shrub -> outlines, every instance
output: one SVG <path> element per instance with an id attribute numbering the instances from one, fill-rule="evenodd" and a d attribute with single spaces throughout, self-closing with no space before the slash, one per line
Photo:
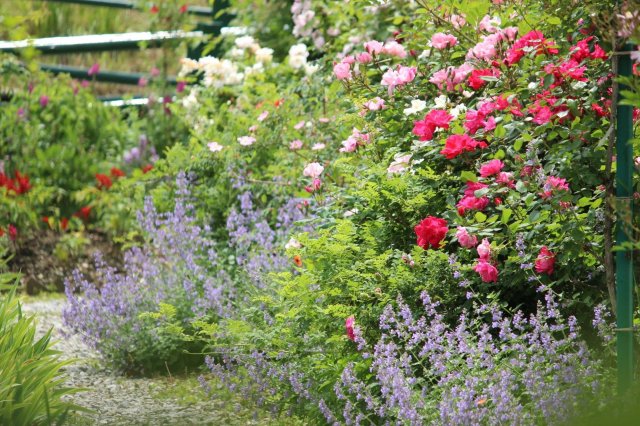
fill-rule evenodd
<path id="1" fill-rule="evenodd" d="M 177 179 L 177 192 L 173 211 L 159 214 L 150 198 L 146 200 L 144 210 L 138 213 L 138 222 L 144 234 L 143 245 L 128 249 L 125 254 L 123 271 L 119 272 L 98 258 L 95 263 L 99 278 L 91 284 L 78 271 L 66 283 L 66 292 L 69 302 L 63 313 L 66 326 L 72 331 L 81 333 L 88 343 L 104 355 L 107 360 L 119 368 L 132 373 L 144 374 L 196 365 L 199 359 L 198 355 L 188 356 L 184 350 L 198 351 L 198 345 L 186 345 L 179 336 L 156 329 L 159 319 L 143 313 L 156 312 L 161 304 L 167 305 L 165 318 L 176 322 L 179 329 L 189 328 L 194 320 L 209 317 L 213 319 L 227 315 L 231 301 L 229 293 L 233 291 L 228 274 L 224 271 L 216 271 L 216 252 L 211 243 L 204 238 L 205 229 L 196 224 L 188 201 L 189 193 L 186 176 L 182 173 Z M 76 290 L 81 290 L 84 294 L 76 295 Z"/>

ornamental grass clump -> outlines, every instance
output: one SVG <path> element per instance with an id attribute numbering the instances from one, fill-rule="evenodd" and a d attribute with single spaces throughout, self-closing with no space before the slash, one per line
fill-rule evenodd
<path id="1" fill-rule="evenodd" d="M 214 319 L 227 316 L 230 311 L 234 295 L 230 274 L 218 267 L 218 257 L 212 242 L 204 238 L 209 228 L 199 226 L 194 218 L 192 208 L 188 201 L 190 194 L 185 173 L 178 174 L 174 210 L 167 213 L 158 213 L 150 198 L 146 199 L 143 211 L 138 213 L 138 222 L 144 234 L 144 244 L 126 250 L 122 272 L 111 266 L 100 258 L 96 258 L 97 279 L 91 283 L 77 270 L 66 282 L 67 305 L 63 313 L 65 324 L 70 331 L 81 334 L 87 343 L 96 349 L 114 366 L 129 373 L 146 374 L 200 364 L 202 357 L 189 354 L 184 351 L 197 352 L 201 349 L 199 344 L 188 338 L 194 321 Z"/>
<path id="2" fill-rule="evenodd" d="M 81 411 L 81 407 L 62 399 L 66 395 L 76 392 L 76 390 L 62 386 L 65 380 L 61 370 L 70 362 L 61 360 L 58 352 L 51 348 L 51 330 L 37 339 L 34 317 L 23 315 L 21 304 L 15 297 L 15 291 L 0 296 L 0 424 L 22 426 L 48 424 L 60 425 L 65 423 L 71 411 Z M 0 285 L 4 282 L 0 273 Z"/>

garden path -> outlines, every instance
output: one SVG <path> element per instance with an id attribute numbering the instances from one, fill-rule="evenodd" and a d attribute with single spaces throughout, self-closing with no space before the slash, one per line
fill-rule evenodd
<path id="1" fill-rule="evenodd" d="M 193 379 L 159 378 L 131 378 L 119 376 L 107 368 L 100 362 L 99 355 L 82 342 L 79 336 L 65 336 L 61 333 L 62 327 L 61 313 L 65 300 L 58 299 L 29 301 L 23 302 L 23 310 L 27 313 L 37 315 L 39 336 L 52 327 L 53 331 L 54 348 L 61 351 L 63 359 L 77 359 L 75 363 L 66 368 L 68 378 L 67 385 L 87 389 L 70 397 L 74 402 L 96 412 L 75 419 L 70 423 L 78 425 L 212 425 L 257 424 L 243 416 L 239 416 L 241 409 L 235 410 L 224 401 L 207 399 L 204 395 L 196 386 Z M 187 382 L 196 389 L 185 391 Z M 190 398 L 185 398 L 185 393 L 189 394 Z M 201 398 L 193 394 L 201 394 Z"/>

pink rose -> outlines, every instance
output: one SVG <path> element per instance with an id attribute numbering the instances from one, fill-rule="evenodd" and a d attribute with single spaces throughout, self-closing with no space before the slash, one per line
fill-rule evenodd
<path id="1" fill-rule="evenodd" d="M 371 54 L 380 54 L 383 50 L 384 46 L 383 43 L 373 40 L 372 41 L 366 42 L 364 43 L 364 47 L 367 52 Z"/>
<path id="2" fill-rule="evenodd" d="M 346 333 L 348 339 L 352 341 L 355 341 L 355 332 L 354 330 L 355 320 L 354 316 L 350 316 L 346 319 L 345 323 Z"/>
<path id="3" fill-rule="evenodd" d="M 363 52 L 359 54 L 356 57 L 357 62 L 364 64 L 370 63 L 373 59 L 371 54 L 367 52 Z"/>
<path id="4" fill-rule="evenodd" d="M 499 173 L 503 169 L 504 165 L 502 161 L 498 159 L 494 159 L 482 165 L 480 169 L 480 173 L 481 177 L 487 177 L 495 175 Z"/>
<path id="5" fill-rule="evenodd" d="M 554 271 L 555 260 L 555 255 L 553 252 L 549 251 L 547 247 L 543 246 L 540 251 L 535 261 L 535 269 L 537 273 L 551 275 Z"/>
<path id="6" fill-rule="evenodd" d="M 100 67 L 101 66 L 97 63 L 94 63 L 89 69 L 87 72 L 88 76 L 93 76 L 99 73 Z"/>
<path id="7" fill-rule="evenodd" d="M 309 177 L 313 178 L 317 178 L 321 175 L 324 170 L 323 166 L 316 162 L 311 162 L 313 163 L 310 163 L 305 167 L 303 171 L 303 175 Z"/>
<path id="8" fill-rule="evenodd" d="M 422 220 L 419 224 L 415 226 L 414 230 L 417 236 L 417 245 L 426 250 L 430 248 L 440 248 L 448 230 L 447 223 L 444 219 L 429 216 Z"/>
<path id="9" fill-rule="evenodd" d="M 383 53 L 403 59 L 408 55 L 405 49 L 402 45 L 395 41 L 387 41 L 384 45 L 382 52 Z"/>
<path id="10" fill-rule="evenodd" d="M 340 63 L 335 64 L 333 70 L 335 75 L 337 79 L 342 80 L 348 79 L 351 77 L 351 73 L 350 64 L 344 62 L 340 62 Z"/>
<path id="11" fill-rule="evenodd" d="M 456 237 L 461 246 L 467 248 L 471 248 L 477 245 L 477 237 L 470 235 L 465 227 L 461 227 L 459 226 L 456 233 Z"/>
<path id="12" fill-rule="evenodd" d="M 441 33 L 435 33 L 431 39 L 431 46 L 437 49 L 441 50 L 446 48 L 455 46 L 457 42 L 457 38 L 453 35 Z"/>
<path id="13" fill-rule="evenodd" d="M 476 266 L 474 267 L 474 271 L 478 272 L 483 282 L 496 282 L 498 277 L 498 270 L 492 265 L 486 261 L 480 260 Z"/>
<path id="14" fill-rule="evenodd" d="M 509 172 L 500 172 L 496 178 L 496 182 L 504 185 L 512 189 L 515 185 L 513 178 L 512 180 L 513 174 Z"/>
<path id="15" fill-rule="evenodd" d="M 269 113 L 268 111 L 265 111 L 260 114 L 260 116 L 256 119 L 260 122 L 264 121 L 264 120 L 268 117 Z"/>
<path id="16" fill-rule="evenodd" d="M 490 259 L 491 255 L 491 249 L 490 244 L 487 238 L 484 238 L 481 244 L 477 246 L 477 250 L 479 257 L 481 261 L 487 261 Z"/>
<path id="17" fill-rule="evenodd" d="M 385 106 L 385 100 L 379 97 L 377 97 L 364 103 L 364 107 L 371 111 L 377 111 L 383 109 Z"/>

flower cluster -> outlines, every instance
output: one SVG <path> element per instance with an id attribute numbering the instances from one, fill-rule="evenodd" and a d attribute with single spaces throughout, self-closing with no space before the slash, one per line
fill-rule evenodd
<path id="1" fill-rule="evenodd" d="M 347 364 L 342 373 L 341 380 L 335 387 L 336 396 L 343 401 L 343 416 L 346 424 L 358 424 L 365 418 L 376 418 L 404 424 L 519 424 L 524 420 L 549 424 L 566 421 L 573 415 L 576 406 L 587 407 L 606 389 L 598 378 L 603 366 L 590 356 L 585 343 L 578 338 L 578 327 L 575 318 L 562 316 L 554 296 L 545 291 L 545 302 L 538 304 L 537 312 L 528 318 L 520 311 L 510 316 L 494 305 L 477 306 L 474 311 L 463 313 L 454 326 L 448 324 L 438 305 L 427 293 L 422 294 L 424 313 L 418 317 L 401 298 L 396 309 L 388 305 L 380 317 L 381 338 L 372 346 L 366 345 L 361 350 L 363 358 L 372 362 Z M 359 377 L 375 376 L 375 386 Z"/>

